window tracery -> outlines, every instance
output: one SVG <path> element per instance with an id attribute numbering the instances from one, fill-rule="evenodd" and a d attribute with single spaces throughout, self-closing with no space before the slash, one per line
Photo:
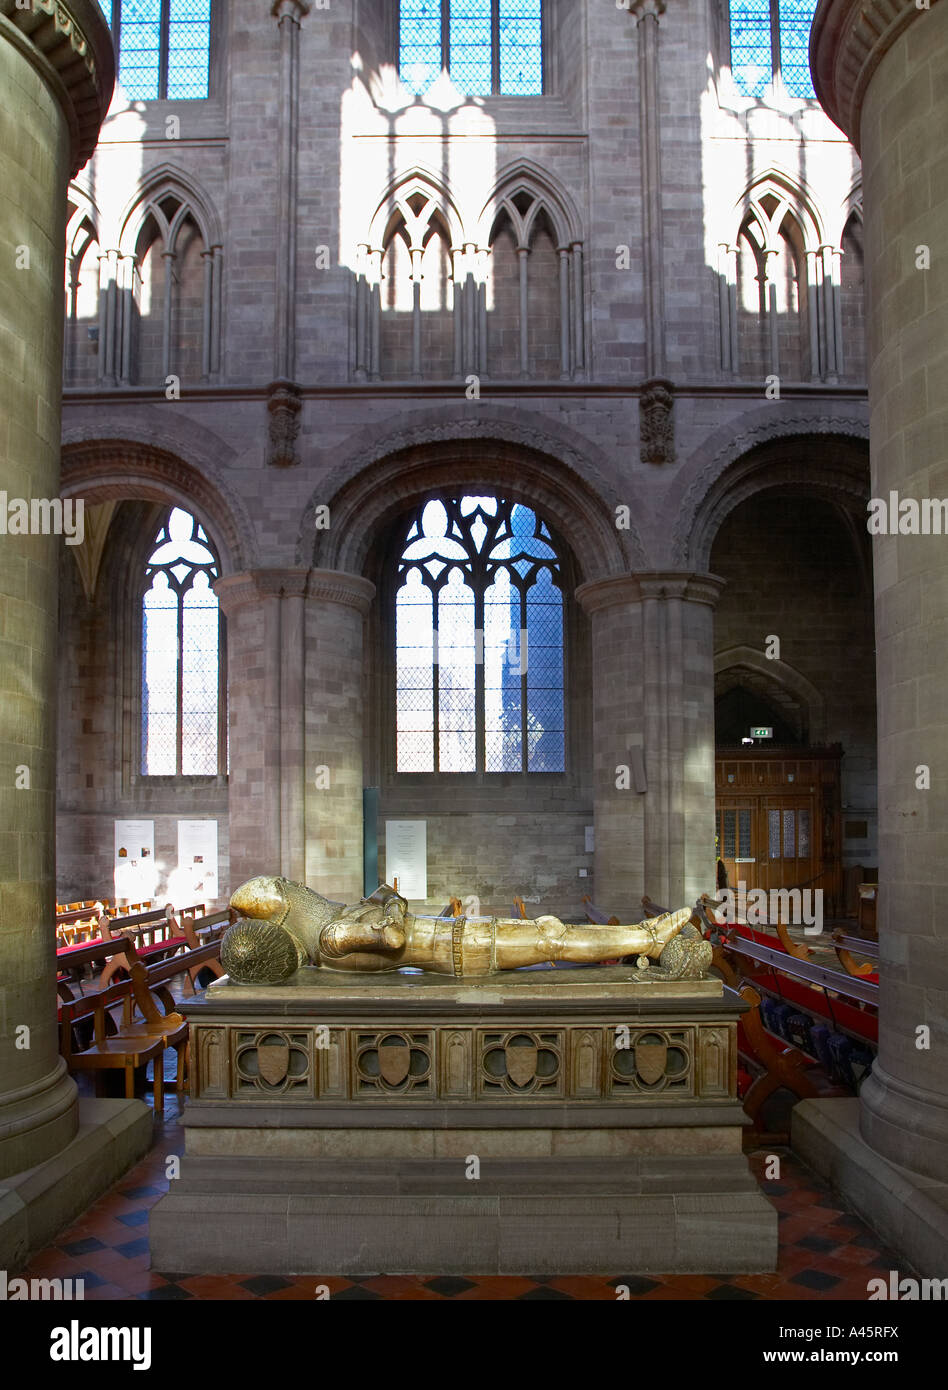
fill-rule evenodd
<path id="1" fill-rule="evenodd" d="M 563 772 L 565 765 L 564 672 L 564 624 L 560 558 L 548 527 L 530 508 L 496 497 L 465 496 L 428 501 L 407 519 L 396 567 L 395 624 L 396 666 L 396 767 L 398 772 Z"/>

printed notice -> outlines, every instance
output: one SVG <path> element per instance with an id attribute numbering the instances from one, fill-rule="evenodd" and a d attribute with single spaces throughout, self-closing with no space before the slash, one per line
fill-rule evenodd
<path id="1" fill-rule="evenodd" d="M 410 820 L 402 821 L 386 820 L 385 825 L 385 866 L 386 882 L 393 887 L 397 877 L 399 893 L 408 900 L 423 900 L 427 898 L 427 859 L 426 836 L 427 824 L 425 820 Z"/>

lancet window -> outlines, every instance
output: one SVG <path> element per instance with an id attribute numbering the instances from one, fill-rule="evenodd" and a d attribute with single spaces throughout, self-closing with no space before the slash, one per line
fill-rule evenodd
<path id="1" fill-rule="evenodd" d="M 189 513 L 175 507 L 160 528 L 145 568 L 145 588 L 142 599 L 141 773 L 149 776 L 216 775 L 225 769 L 224 707 L 221 614 L 212 585 L 221 570 L 203 526 Z"/>

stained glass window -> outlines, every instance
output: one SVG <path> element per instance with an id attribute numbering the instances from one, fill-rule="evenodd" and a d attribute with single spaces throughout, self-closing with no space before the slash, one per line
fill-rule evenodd
<path id="1" fill-rule="evenodd" d="M 416 94 L 424 94 L 443 70 L 447 70 L 456 86 L 469 95 L 540 95 L 543 91 L 543 27 L 542 0 L 400 0 L 399 62 L 402 81 Z"/>
<path id="2" fill-rule="evenodd" d="M 730 27 L 731 71 L 740 90 L 749 96 L 762 97 L 778 70 L 790 95 L 800 98 L 815 99 L 808 59 L 809 35 L 817 0 L 730 0 Z"/>
<path id="3" fill-rule="evenodd" d="M 112 0 L 112 33 L 118 60 L 118 80 L 131 100 L 175 99 L 203 99 L 208 97 L 211 0 Z"/>
<path id="4" fill-rule="evenodd" d="M 175 508 L 159 531 L 145 571 L 148 585 L 143 597 L 142 682 L 142 774 L 151 776 L 216 775 L 220 767 L 220 619 L 218 601 L 211 585 L 220 571 L 204 530 L 190 514 Z"/>
<path id="5" fill-rule="evenodd" d="M 530 508 L 493 497 L 468 496 L 428 502 L 408 519 L 397 568 L 398 586 L 395 599 L 397 771 L 403 772 L 561 772 L 565 769 L 564 635 L 561 567 L 550 530 Z"/>

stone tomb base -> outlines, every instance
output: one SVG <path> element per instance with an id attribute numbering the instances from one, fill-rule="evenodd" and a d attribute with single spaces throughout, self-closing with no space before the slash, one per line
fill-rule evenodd
<path id="1" fill-rule="evenodd" d="M 214 983 L 203 998 L 181 1005 L 191 1021 L 191 1098 L 185 1110 L 186 1148 L 181 1174 L 150 1214 L 152 1266 L 165 1273 L 258 1272 L 305 1274 L 509 1274 L 773 1271 L 777 1256 L 777 1215 L 759 1191 L 741 1150 L 743 1112 L 736 1098 L 736 1022 L 746 1005 L 716 980 L 671 984 L 642 981 L 631 967 L 505 973 L 460 981 L 432 975 L 363 976 L 305 969 L 283 988 Z"/>

